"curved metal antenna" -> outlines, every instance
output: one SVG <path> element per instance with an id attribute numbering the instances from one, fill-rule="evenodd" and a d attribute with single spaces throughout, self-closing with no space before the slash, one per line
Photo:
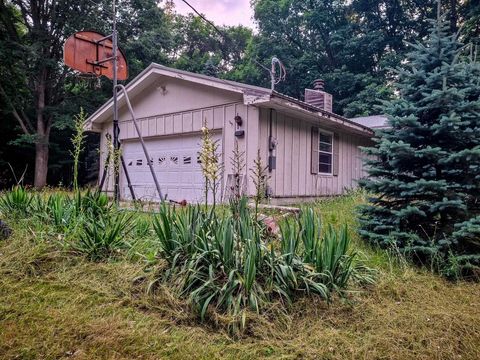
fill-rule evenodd
<path id="1" fill-rule="evenodd" d="M 276 57 L 273 57 L 271 61 L 271 69 L 270 73 L 271 77 L 271 88 L 272 92 L 275 88 L 275 85 L 286 79 L 286 73 L 287 75 L 286 69 L 282 62 Z M 278 76 L 276 70 L 278 67 Z"/>

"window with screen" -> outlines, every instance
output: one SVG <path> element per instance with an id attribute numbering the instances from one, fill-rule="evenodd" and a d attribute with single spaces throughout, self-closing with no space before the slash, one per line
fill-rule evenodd
<path id="1" fill-rule="evenodd" d="M 326 174 L 332 174 L 333 154 L 333 138 L 332 134 L 319 131 L 319 163 L 318 172 Z"/>

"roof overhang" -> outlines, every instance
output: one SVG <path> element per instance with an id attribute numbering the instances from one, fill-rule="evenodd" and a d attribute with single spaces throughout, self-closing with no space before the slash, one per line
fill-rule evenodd
<path id="1" fill-rule="evenodd" d="M 133 98 L 141 93 L 145 89 L 157 81 L 158 76 L 164 76 L 215 88 L 235 93 L 243 94 L 248 97 L 257 94 L 262 95 L 269 91 L 265 88 L 242 84 L 232 81 L 224 80 L 180 70 L 170 68 L 154 63 L 152 63 L 143 71 L 132 80 L 125 88 L 130 98 Z M 112 118 L 113 108 L 113 96 L 89 117 L 84 124 L 86 130 L 95 131 L 99 131 L 102 123 Z M 118 95 L 118 106 L 120 108 L 126 104 L 123 92 Z"/>
<path id="2" fill-rule="evenodd" d="M 291 97 L 276 92 L 272 92 L 269 97 L 259 97 L 254 101 L 250 101 L 249 104 L 265 108 L 271 108 L 289 115 L 295 117 L 302 119 L 316 125 L 324 127 L 327 130 L 341 130 L 351 132 L 361 136 L 370 137 L 374 136 L 374 131 L 368 127 L 356 123 L 336 114 L 328 112 Z"/>
<path id="3" fill-rule="evenodd" d="M 158 64 L 152 63 L 125 87 L 130 99 L 138 95 L 156 81 L 160 75 L 178 79 L 235 93 L 242 94 L 244 104 L 275 109 L 318 125 L 333 129 L 340 129 L 368 137 L 374 136 L 374 131 L 368 127 L 350 120 L 341 116 L 324 110 L 299 100 L 265 88 L 240 83 L 211 77 L 203 75 L 166 67 Z M 101 131 L 102 124 L 112 118 L 113 108 L 113 98 L 111 98 L 88 118 L 85 123 L 85 130 L 94 131 Z M 126 104 L 124 94 L 120 93 L 118 97 L 119 109 Z"/>

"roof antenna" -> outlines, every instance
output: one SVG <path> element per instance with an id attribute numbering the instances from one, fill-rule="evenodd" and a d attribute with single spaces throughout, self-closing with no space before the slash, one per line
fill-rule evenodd
<path id="1" fill-rule="evenodd" d="M 271 79 L 271 90 L 274 91 L 275 87 L 275 85 L 285 80 L 286 76 L 286 69 L 282 62 L 276 57 L 273 57 L 271 61 L 271 69 L 270 73 Z M 278 67 L 278 76 L 276 70 Z"/>

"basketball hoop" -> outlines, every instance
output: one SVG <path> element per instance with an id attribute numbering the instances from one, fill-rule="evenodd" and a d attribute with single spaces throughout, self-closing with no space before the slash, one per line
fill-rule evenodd
<path id="1" fill-rule="evenodd" d="M 78 83 L 84 85 L 86 88 L 93 89 L 97 90 L 101 88 L 101 78 L 91 73 L 79 73 L 75 76 L 78 82 Z"/>
<path id="2" fill-rule="evenodd" d="M 70 36 L 66 41 L 64 45 L 64 63 L 71 68 L 78 71 L 82 74 L 90 74 L 96 77 L 105 76 L 112 80 L 114 76 L 114 55 L 112 39 L 112 35 L 106 36 L 100 33 L 92 31 L 80 31 Z M 126 80 L 128 77 L 128 70 L 126 58 L 122 50 L 118 48 L 117 55 L 117 80 Z"/>
<path id="3" fill-rule="evenodd" d="M 125 55 L 122 50 L 118 48 L 118 35 L 116 25 L 116 0 L 113 0 L 113 19 L 112 34 L 106 36 L 100 33 L 93 31 L 80 31 L 70 36 L 66 41 L 64 45 L 64 61 L 65 65 L 79 72 L 78 79 L 86 84 L 96 81 L 95 88 L 101 88 L 100 76 L 106 76 L 113 81 L 113 146 L 115 151 L 120 151 L 119 133 L 120 133 L 118 114 L 118 106 L 117 93 L 119 88 L 122 91 L 127 104 L 146 157 L 148 160 L 150 158 L 146 148 L 129 99 L 128 94 L 124 86 L 118 83 L 118 80 L 126 80 L 128 77 L 128 69 Z M 120 171 L 115 171 L 114 188 L 114 199 L 118 205 L 120 198 L 119 176 Z M 166 200 L 163 196 L 151 162 L 148 163 L 161 201 Z M 135 196 L 123 157 L 120 155 L 122 166 L 126 176 L 128 186 L 134 200 Z M 104 183 L 105 177 L 104 175 L 99 185 L 101 190 Z"/>

